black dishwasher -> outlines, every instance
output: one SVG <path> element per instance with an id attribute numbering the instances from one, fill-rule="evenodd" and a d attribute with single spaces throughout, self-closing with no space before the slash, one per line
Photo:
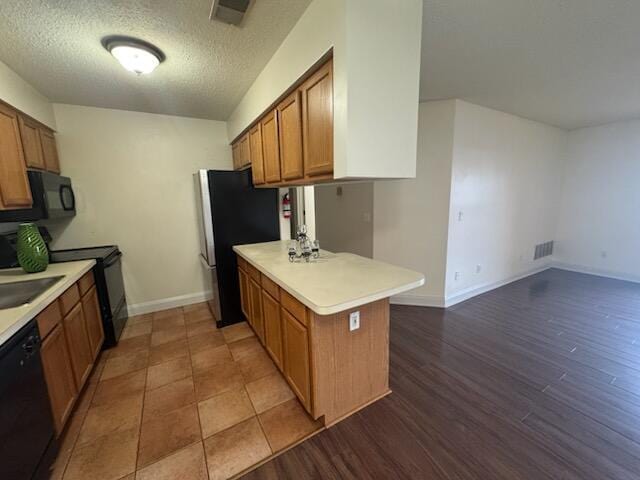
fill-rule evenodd
<path id="1" fill-rule="evenodd" d="M 32 320 L 0 347 L 0 478 L 16 480 L 39 478 L 46 478 L 51 463 L 56 452 L 54 436 L 54 426 L 40 355 L 41 342 L 35 320 Z"/>

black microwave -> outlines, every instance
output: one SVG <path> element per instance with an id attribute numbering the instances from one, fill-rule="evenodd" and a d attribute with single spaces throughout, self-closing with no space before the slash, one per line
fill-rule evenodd
<path id="1" fill-rule="evenodd" d="M 76 212 L 76 202 L 70 178 L 48 172 L 29 170 L 28 175 L 33 204 L 32 208 L 0 211 L 0 222 L 36 221 L 46 219 L 57 219 L 75 216 Z"/>

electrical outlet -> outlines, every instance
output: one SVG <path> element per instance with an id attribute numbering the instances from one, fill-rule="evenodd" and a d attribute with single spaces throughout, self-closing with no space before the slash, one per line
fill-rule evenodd
<path id="1" fill-rule="evenodd" d="M 349 314 L 349 330 L 352 331 L 356 330 L 360 328 L 360 311 L 356 311 Z"/>
<path id="2" fill-rule="evenodd" d="M 464 215 L 463 211 L 459 211 L 458 214 L 458 222 L 462 222 L 463 220 Z"/>
<path id="3" fill-rule="evenodd" d="M 461 272 L 455 272 L 454 276 L 454 280 L 457 281 L 459 280 L 461 276 Z"/>
<path id="4" fill-rule="evenodd" d="M 477 265 L 476 266 L 476 274 L 479 274 L 481 272 L 482 268 L 483 267 L 479 264 Z"/>

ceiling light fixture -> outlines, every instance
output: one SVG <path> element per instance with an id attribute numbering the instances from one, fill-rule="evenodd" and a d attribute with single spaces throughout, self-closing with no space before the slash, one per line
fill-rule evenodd
<path id="1" fill-rule="evenodd" d="M 165 56 L 161 50 L 149 43 L 135 38 L 119 36 L 111 36 L 103 39 L 102 44 L 120 63 L 125 69 L 138 75 L 151 73 L 161 62 L 165 60 Z"/>

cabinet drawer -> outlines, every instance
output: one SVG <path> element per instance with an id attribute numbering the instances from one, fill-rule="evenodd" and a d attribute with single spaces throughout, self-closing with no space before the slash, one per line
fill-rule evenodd
<path id="1" fill-rule="evenodd" d="M 79 287 L 80 295 L 83 296 L 90 290 L 91 286 L 95 283 L 94 278 L 93 271 L 91 270 L 83 275 L 77 283 L 78 287 Z"/>
<path id="2" fill-rule="evenodd" d="M 254 279 L 259 285 L 260 282 L 260 277 L 261 275 L 259 270 L 249 263 L 247 261 L 247 272 L 249 273 L 250 277 Z"/>
<path id="3" fill-rule="evenodd" d="M 278 285 L 263 274 L 261 276 L 261 282 L 262 288 L 270 294 L 275 300 L 279 301 L 280 298 Z"/>
<path id="4" fill-rule="evenodd" d="M 68 289 L 60 296 L 60 300 L 61 312 L 63 316 L 70 312 L 73 308 L 80 300 L 80 295 L 77 284 L 74 284 Z"/>
<path id="5" fill-rule="evenodd" d="M 237 256 L 237 260 L 238 268 L 239 268 L 245 271 L 247 270 L 247 263 L 245 259 L 238 255 Z"/>
<path id="6" fill-rule="evenodd" d="M 37 315 L 37 322 L 40 336 L 43 340 L 59 323 L 62 318 L 59 302 L 56 300 Z"/>
<path id="7" fill-rule="evenodd" d="M 306 307 L 300 302 L 288 293 L 283 289 L 281 290 L 280 299 L 281 305 L 300 322 L 307 327 L 306 311 Z"/>

